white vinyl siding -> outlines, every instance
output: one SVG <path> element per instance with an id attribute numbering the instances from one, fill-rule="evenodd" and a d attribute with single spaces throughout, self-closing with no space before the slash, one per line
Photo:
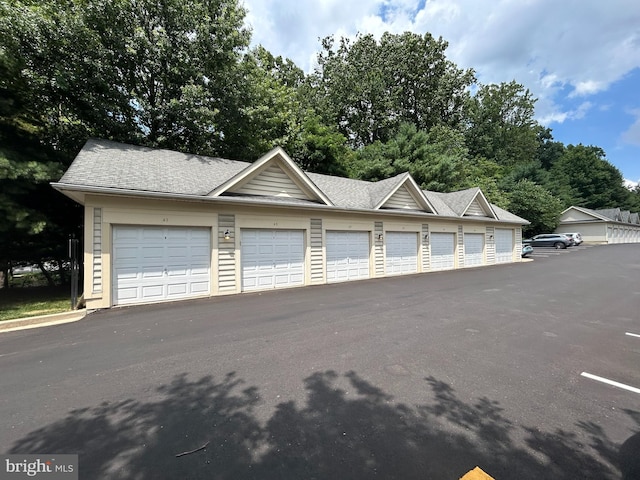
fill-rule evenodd
<path id="1" fill-rule="evenodd" d="M 374 222 L 374 251 L 375 273 L 376 277 L 384 277 L 384 250 L 383 227 L 383 222 Z"/>
<path id="2" fill-rule="evenodd" d="M 113 231 L 113 250 L 112 267 L 113 305 L 121 305 L 181 299 L 210 294 L 210 228 L 131 226 L 114 226 Z"/>
<path id="3" fill-rule="evenodd" d="M 326 231 L 326 270 L 327 282 L 336 282 L 366 279 L 370 277 L 369 244 L 370 232 L 362 231 Z"/>
<path id="4" fill-rule="evenodd" d="M 322 230 L 322 219 L 310 219 L 310 262 L 311 266 L 310 279 L 312 283 L 322 283 L 323 279 L 323 253 Z"/>
<path id="5" fill-rule="evenodd" d="M 401 209 L 422 210 L 422 208 L 416 201 L 406 187 L 401 187 L 386 201 L 382 208 L 389 209 Z"/>
<path id="6" fill-rule="evenodd" d="M 310 197 L 277 165 L 272 165 L 261 171 L 254 177 L 246 183 L 239 187 L 231 190 L 234 193 L 250 195 L 271 196 L 289 197 L 306 200 Z"/>
<path id="7" fill-rule="evenodd" d="M 422 271 L 425 272 L 429 271 L 430 267 L 429 244 L 429 224 L 422 224 L 421 238 L 422 246 Z"/>
<path id="8" fill-rule="evenodd" d="M 455 268 L 455 233 L 441 233 L 439 232 L 430 234 L 431 260 L 431 271 L 446 270 Z"/>
<path id="9" fill-rule="evenodd" d="M 304 270 L 304 232 L 299 230 L 242 229 L 241 246 L 242 280 L 242 290 L 244 291 L 280 288 L 303 285 L 305 277 Z"/>
<path id="10" fill-rule="evenodd" d="M 513 261 L 513 229 L 497 229 L 495 230 L 496 252 L 496 263 L 507 263 Z"/>
<path id="11" fill-rule="evenodd" d="M 92 288 L 92 292 L 97 293 L 102 292 L 103 284 L 102 246 L 102 208 L 94 208 L 93 225 L 93 247 L 92 258 L 93 262 L 92 267 L 93 279 Z"/>
<path id="12" fill-rule="evenodd" d="M 227 215 L 219 214 L 218 220 L 218 291 L 223 292 L 236 291 L 236 262 L 235 239 L 235 215 Z M 228 236 L 224 234 L 228 232 Z"/>
<path id="13" fill-rule="evenodd" d="M 496 252 L 494 236 L 495 234 L 495 227 L 487 227 L 486 232 L 485 238 L 486 252 L 486 258 L 487 264 L 491 265 L 496 263 L 495 260 L 495 254 Z"/>
<path id="14" fill-rule="evenodd" d="M 472 233 L 466 233 L 464 236 L 464 244 L 465 266 L 472 266 L 483 265 L 484 261 L 483 250 L 484 252 L 484 234 Z"/>
<path id="15" fill-rule="evenodd" d="M 403 274 L 414 273 L 418 271 L 418 235 L 414 232 L 388 232 L 385 234 L 386 256 L 385 270 L 387 275 Z"/>
<path id="16" fill-rule="evenodd" d="M 464 215 L 467 216 L 478 216 L 487 217 L 488 215 L 487 213 L 476 198 L 469 206 L 466 211 Z"/>

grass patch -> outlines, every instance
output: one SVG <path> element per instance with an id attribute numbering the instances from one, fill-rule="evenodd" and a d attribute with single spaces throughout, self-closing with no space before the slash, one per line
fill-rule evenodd
<path id="1" fill-rule="evenodd" d="M 55 287 L 36 287 L 18 288 L 0 289 L 0 321 L 70 311 L 70 286 L 57 286 Z"/>

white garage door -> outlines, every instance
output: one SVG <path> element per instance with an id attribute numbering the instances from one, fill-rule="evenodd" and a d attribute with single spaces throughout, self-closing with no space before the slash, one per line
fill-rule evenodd
<path id="1" fill-rule="evenodd" d="M 496 263 L 507 263 L 513 261 L 513 230 L 509 229 L 495 229 L 496 255 Z"/>
<path id="2" fill-rule="evenodd" d="M 369 245 L 369 232 L 326 231 L 326 270 L 327 282 L 337 282 L 370 278 Z"/>
<path id="3" fill-rule="evenodd" d="M 241 235 L 242 290 L 244 291 L 291 287 L 304 284 L 304 235 L 302 230 L 279 230 L 243 229 Z"/>
<path id="4" fill-rule="evenodd" d="M 431 270 L 445 270 L 455 268 L 455 234 L 451 233 L 432 233 L 430 236 L 431 258 Z"/>
<path id="5" fill-rule="evenodd" d="M 386 265 L 385 270 L 387 275 L 414 273 L 418 271 L 418 238 L 416 232 L 386 232 L 385 236 L 386 258 Z"/>
<path id="6" fill-rule="evenodd" d="M 464 247 L 465 251 L 464 262 L 465 266 L 483 265 L 484 234 L 466 233 L 464 235 Z"/>
<path id="7" fill-rule="evenodd" d="M 112 269 L 113 305 L 120 305 L 189 298 L 209 294 L 210 290 L 210 244 L 211 230 L 207 228 L 132 226 L 113 226 L 113 250 Z"/>

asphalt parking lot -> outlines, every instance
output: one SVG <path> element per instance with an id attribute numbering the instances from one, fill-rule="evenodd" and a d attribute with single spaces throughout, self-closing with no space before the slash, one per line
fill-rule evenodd
<path id="1" fill-rule="evenodd" d="M 534 247 L 534 251 L 527 258 L 544 258 L 579 252 L 591 248 L 598 246 L 593 244 L 588 244 L 582 243 L 582 244 L 564 249 L 556 249 L 553 247 Z"/>
<path id="2" fill-rule="evenodd" d="M 525 263 L 383 279 L 97 312 L 73 324 L 1 334 L 0 453 L 78 453 L 82 478 L 178 478 L 457 479 L 477 465 L 496 479 L 639 479 L 640 407 L 640 245 L 613 245 L 554 252 Z"/>

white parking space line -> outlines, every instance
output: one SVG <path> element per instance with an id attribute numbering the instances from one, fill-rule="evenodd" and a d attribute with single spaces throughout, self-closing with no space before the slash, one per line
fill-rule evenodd
<path id="1" fill-rule="evenodd" d="M 627 332 L 625 333 L 627 336 L 638 337 L 640 338 L 640 334 L 636 334 Z"/>
<path id="2" fill-rule="evenodd" d="M 623 389 L 636 393 L 640 394 L 640 388 L 638 388 L 627 385 L 611 380 L 591 374 L 582 371 L 581 376 L 610 385 Z"/>

